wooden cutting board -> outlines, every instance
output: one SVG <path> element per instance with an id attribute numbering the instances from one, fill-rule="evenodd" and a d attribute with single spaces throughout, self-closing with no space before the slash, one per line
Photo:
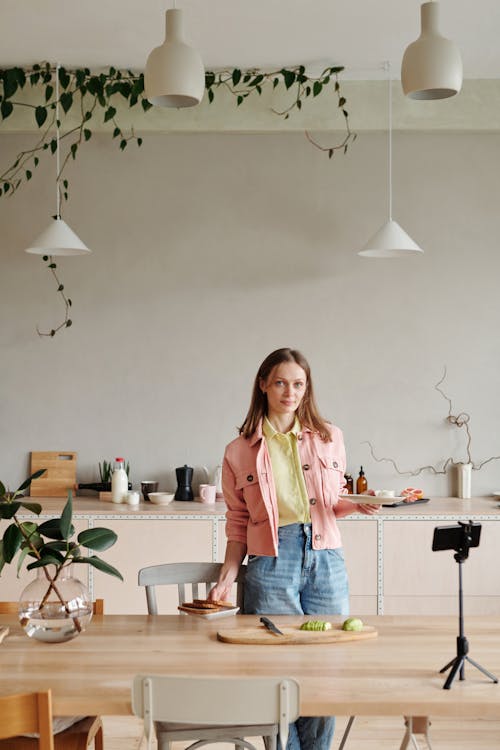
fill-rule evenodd
<path id="1" fill-rule="evenodd" d="M 46 469 L 46 473 L 31 483 L 30 494 L 33 497 L 66 497 L 68 489 L 74 489 L 76 484 L 76 474 L 77 452 L 71 451 L 35 451 L 31 453 L 31 473 L 41 469 Z"/>
<path id="2" fill-rule="evenodd" d="M 222 642 L 252 645 L 282 645 L 305 644 L 315 644 L 354 641 L 377 637 L 378 633 L 374 627 L 364 626 L 363 630 L 358 632 L 342 630 L 340 625 L 333 625 L 332 629 L 327 631 L 304 631 L 299 629 L 299 625 L 292 627 L 282 627 L 276 622 L 277 627 L 283 632 L 284 636 L 278 636 L 271 633 L 263 626 L 257 625 L 253 628 L 237 628 L 218 631 L 217 636 Z"/>

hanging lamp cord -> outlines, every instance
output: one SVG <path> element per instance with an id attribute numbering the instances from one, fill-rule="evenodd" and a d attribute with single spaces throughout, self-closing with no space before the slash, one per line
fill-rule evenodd
<path id="1" fill-rule="evenodd" d="M 59 75 L 60 63 L 57 63 L 56 68 L 56 84 L 55 88 L 56 92 L 56 219 L 60 219 L 60 191 L 59 187 L 60 167 L 60 139 L 59 116 Z"/>
<path id="2" fill-rule="evenodd" d="M 387 73 L 388 87 L 388 184 L 389 188 L 388 192 L 389 200 L 389 220 L 392 221 L 392 82 L 390 61 L 385 61 L 384 66 Z"/>

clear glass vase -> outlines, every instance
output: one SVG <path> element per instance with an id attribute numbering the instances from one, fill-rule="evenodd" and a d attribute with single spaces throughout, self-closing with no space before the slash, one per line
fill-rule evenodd
<path id="1" fill-rule="evenodd" d="M 72 565 L 67 565 L 59 574 L 56 580 L 50 585 L 55 573 L 54 565 L 37 569 L 37 577 L 23 590 L 19 602 L 19 619 L 24 630 L 28 636 L 44 642 L 62 642 L 70 640 L 85 630 L 92 617 L 92 604 L 87 587 L 78 579 L 72 575 Z M 51 578 L 48 579 L 45 570 Z"/>

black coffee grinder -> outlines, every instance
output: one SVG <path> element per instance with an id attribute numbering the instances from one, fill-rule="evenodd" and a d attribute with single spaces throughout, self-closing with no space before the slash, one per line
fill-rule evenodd
<path id="1" fill-rule="evenodd" d="M 178 484 L 174 499 L 177 501 L 192 501 L 194 498 L 192 487 L 191 485 L 193 477 L 193 468 L 186 465 L 175 469 Z"/>

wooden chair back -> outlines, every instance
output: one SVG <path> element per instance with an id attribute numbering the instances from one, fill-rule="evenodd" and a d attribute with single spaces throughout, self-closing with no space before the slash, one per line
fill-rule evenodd
<path id="1" fill-rule="evenodd" d="M 183 724 L 224 727 L 229 725 L 234 727 L 233 738 L 236 743 L 240 739 L 241 745 L 250 749 L 255 747 L 238 736 L 238 728 L 246 727 L 248 736 L 257 736 L 259 725 L 276 725 L 282 747 L 286 747 L 290 722 L 294 722 L 299 717 L 299 685 L 294 679 L 274 677 L 265 678 L 239 677 L 188 677 L 153 675 L 139 675 L 134 678 L 132 690 L 132 707 L 134 714 L 144 719 L 145 733 L 149 750 L 151 745 L 155 722 L 179 722 Z M 250 730 L 255 724 L 255 732 Z"/>
<path id="2" fill-rule="evenodd" d="M 54 750 L 54 739 L 52 729 L 52 711 L 51 690 L 43 692 L 0 697 L 0 739 L 12 738 L 23 733 L 39 733 L 37 744 L 39 750 Z"/>
<path id="3" fill-rule="evenodd" d="M 207 597 L 209 591 L 217 581 L 222 565 L 221 563 L 213 563 L 195 562 L 193 563 L 169 563 L 146 567 L 139 570 L 138 579 L 138 584 L 145 587 L 148 611 L 149 614 L 158 614 L 158 607 L 155 587 L 161 585 L 177 585 L 178 591 L 178 604 L 194 599 Z M 244 581 L 246 572 L 246 566 L 242 565 L 236 579 L 237 586 L 236 597 L 236 604 L 243 610 Z M 190 587 L 190 594 L 186 594 L 186 586 Z"/>

